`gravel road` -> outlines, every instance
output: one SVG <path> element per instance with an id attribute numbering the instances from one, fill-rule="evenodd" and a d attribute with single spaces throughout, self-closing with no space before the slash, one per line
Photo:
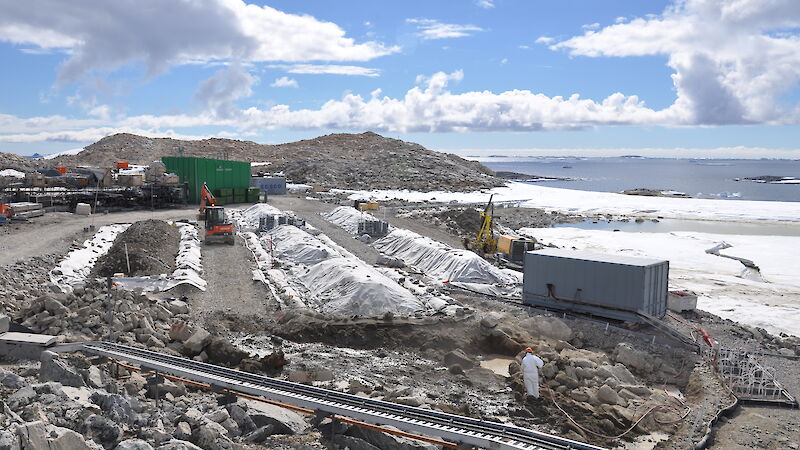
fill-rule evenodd
<path id="1" fill-rule="evenodd" d="M 253 281 L 251 274 L 255 267 L 252 261 L 252 254 L 245 246 L 241 239 L 237 238 L 233 246 L 220 244 L 208 245 L 203 245 L 202 252 L 204 277 L 207 282 L 206 291 L 188 295 L 192 313 L 201 318 L 210 318 L 219 312 L 252 315 L 262 315 L 274 312 L 277 305 L 271 294 L 262 283 Z"/>

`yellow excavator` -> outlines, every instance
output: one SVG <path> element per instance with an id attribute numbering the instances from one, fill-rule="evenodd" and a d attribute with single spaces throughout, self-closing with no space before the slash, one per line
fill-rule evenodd
<path id="1" fill-rule="evenodd" d="M 497 242 L 494 236 L 492 225 L 493 205 L 492 201 L 493 193 L 484 209 L 480 214 L 481 220 L 481 227 L 477 234 L 476 239 L 472 241 L 465 237 L 464 242 L 464 247 L 483 256 L 494 254 L 497 250 Z"/>
<path id="2" fill-rule="evenodd" d="M 464 239 L 465 248 L 473 251 L 484 257 L 494 255 L 495 262 L 501 267 L 507 267 L 512 269 L 521 271 L 524 263 L 524 253 L 534 250 L 537 243 L 536 239 L 529 239 L 508 235 L 502 235 L 495 239 L 492 223 L 494 210 L 493 212 L 493 194 L 481 214 L 481 227 L 474 240 Z"/>

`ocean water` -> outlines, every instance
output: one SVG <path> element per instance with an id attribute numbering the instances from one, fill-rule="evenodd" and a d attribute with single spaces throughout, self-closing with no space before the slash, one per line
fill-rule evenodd
<path id="1" fill-rule="evenodd" d="M 583 158 L 571 157 L 488 157 L 478 159 L 485 165 L 495 171 L 510 171 L 533 175 L 574 179 L 567 181 L 547 181 L 538 183 L 547 186 L 589 191 L 616 192 L 628 189 L 643 188 L 683 192 L 695 198 L 715 198 L 736 200 L 783 201 L 800 202 L 800 184 L 775 184 L 733 180 L 737 178 L 767 176 L 800 177 L 800 160 L 790 160 L 669 159 L 632 157 Z"/>

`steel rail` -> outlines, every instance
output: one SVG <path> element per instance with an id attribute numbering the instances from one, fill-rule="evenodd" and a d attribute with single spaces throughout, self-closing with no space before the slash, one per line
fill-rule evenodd
<path id="1" fill-rule="evenodd" d="M 463 446 L 503 450 L 509 449 L 544 450 L 574 449 L 579 450 L 604 450 L 596 446 L 525 428 L 393 403 L 267 377 L 151 351 L 107 342 L 85 342 L 54 347 L 52 351 L 79 351 L 125 361 L 144 368 L 181 377 L 215 387 L 257 396 L 316 411 L 322 414 L 332 414 L 354 418 L 373 425 L 390 425 L 402 430 L 440 438 Z"/>

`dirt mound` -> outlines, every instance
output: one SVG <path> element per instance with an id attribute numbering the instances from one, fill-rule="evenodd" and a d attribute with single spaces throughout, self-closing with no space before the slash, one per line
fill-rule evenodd
<path id="1" fill-rule="evenodd" d="M 154 276 L 173 273 L 175 266 L 175 261 L 178 251 L 180 240 L 180 234 L 176 228 L 160 220 L 146 220 L 134 223 L 125 231 L 118 236 L 109 251 L 105 255 L 98 259 L 93 271 L 93 276 L 112 276 L 116 273 L 125 273 L 129 276 Z M 128 260 L 130 264 L 130 272 L 127 268 Z M 128 255 L 126 259 L 126 244 Z"/>
<path id="2" fill-rule="evenodd" d="M 468 208 L 464 209 L 453 209 L 440 212 L 434 215 L 453 233 L 461 237 L 474 237 L 480 229 L 482 225 L 481 213 L 477 210 L 473 208 Z"/>
<path id="3" fill-rule="evenodd" d="M 185 141 L 168 138 L 150 138 L 128 134 L 114 134 L 88 146 L 78 155 L 60 157 L 52 161 L 54 165 L 73 166 L 79 164 L 109 167 L 116 161 L 128 161 L 132 163 L 147 164 L 164 156 L 177 156 L 180 148 L 185 156 L 216 158 L 225 153 L 228 159 L 255 162 L 270 161 L 269 171 L 282 171 L 296 183 L 304 183 L 329 188 L 370 189 L 411 189 L 424 191 L 449 190 L 471 191 L 504 184 L 491 170 L 477 162 L 465 160 L 455 155 L 430 150 L 418 144 L 384 137 L 371 132 L 357 134 L 332 134 L 308 140 L 276 145 L 264 145 L 253 142 L 217 138 L 194 141 Z"/>

